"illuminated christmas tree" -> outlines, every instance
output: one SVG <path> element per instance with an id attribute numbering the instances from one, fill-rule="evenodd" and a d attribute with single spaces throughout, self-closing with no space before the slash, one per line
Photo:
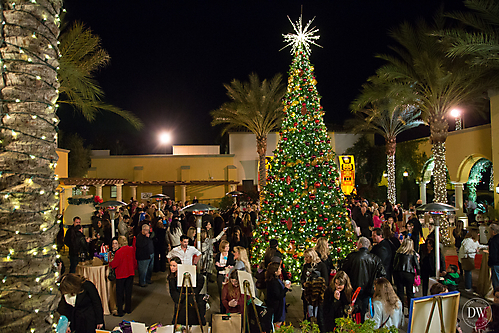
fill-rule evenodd
<path id="1" fill-rule="evenodd" d="M 309 62 L 310 47 L 320 36 L 314 35 L 318 30 L 310 27 L 312 20 L 303 29 L 301 16 L 296 24 L 291 22 L 296 33 L 284 35 L 287 46 L 291 46 L 294 58 L 290 67 L 287 91 L 284 101 L 284 118 L 280 134 L 280 139 L 270 166 L 262 204 L 262 216 L 256 230 L 252 256 L 254 266 L 260 263 L 270 239 L 275 238 L 279 240 L 279 250 L 286 255 L 284 262 L 294 281 L 299 279 L 301 269 L 303 252 L 306 248 L 314 247 L 319 237 L 325 237 L 330 241 L 332 258 L 335 263 L 353 250 L 353 235 L 340 186 L 338 169 L 334 160 L 335 154 L 332 150 L 323 117 L 324 113 L 316 86 L 314 68 Z"/>

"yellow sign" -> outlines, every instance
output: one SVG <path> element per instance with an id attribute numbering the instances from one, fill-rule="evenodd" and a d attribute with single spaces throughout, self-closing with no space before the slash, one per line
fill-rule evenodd
<path id="1" fill-rule="evenodd" d="M 271 171 L 272 165 L 272 163 L 274 156 L 266 156 L 265 159 L 265 165 L 266 173 L 267 175 L 270 169 Z M 257 178 L 258 176 L 258 182 L 260 178 L 260 173 L 258 172 Z M 259 160 L 258 162 L 258 169 L 256 170 L 259 170 L 260 162 Z"/>
<path id="2" fill-rule="evenodd" d="M 350 195 L 355 189 L 355 172 L 354 155 L 339 155 L 340 169 L 340 175 L 341 189 L 345 195 Z"/>

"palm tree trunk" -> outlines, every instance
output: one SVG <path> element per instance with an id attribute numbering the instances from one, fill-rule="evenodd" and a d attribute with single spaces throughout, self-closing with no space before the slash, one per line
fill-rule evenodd
<path id="1" fill-rule="evenodd" d="M 267 138 L 262 136 L 263 137 L 258 137 L 256 138 L 257 142 L 257 152 L 259 156 L 259 168 L 258 172 L 259 176 L 258 185 L 258 191 L 261 192 L 266 184 L 266 168 L 265 161 L 267 146 Z"/>
<path id="2" fill-rule="evenodd" d="M 447 203 L 447 195 L 446 188 L 447 178 L 446 155 L 445 143 L 448 133 L 448 122 L 442 117 L 435 115 L 429 118 L 430 128 L 430 141 L 432 144 L 432 151 L 434 159 L 434 167 L 433 171 L 434 183 L 434 202 L 441 203 Z"/>
<path id="3" fill-rule="evenodd" d="M 396 138 L 387 138 L 386 141 L 387 168 L 387 179 L 388 183 L 387 194 L 387 198 L 393 206 L 396 202 L 396 183 L 395 164 L 396 142 Z"/>
<path id="4" fill-rule="evenodd" d="M 0 228 L 2 236 L 0 242 L 2 287 L 0 293 L 1 305 L 0 332 L 29 332 L 32 328 L 39 332 L 47 332 L 52 329 L 53 317 L 59 298 L 56 283 L 57 278 L 55 237 L 59 230 L 56 220 L 58 205 L 56 190 L 58 182 L 53 172 L 57 161 L 56 146 L 56 126 L 58 121 L 55 111 L 59 84 L 57 80 L 58 55 L 57 40 L 59 33 L 59 14 L 62 1 L 54 0 L 19 1 L 13 2 L 1 1 L 0 6 L 2 42 L 0 46 L 2 73 L 0 80 L 0 131 Z"/>
<path id="5" fill-rule="evenodd" d="M 392 204 L 392 205 L 396 203 L 396 184 L 395 179 L 396 181 L 395 170 L 395 156 L 394 154 L 392 155 L 387 155 L 387 179 L 388 183 L 387 194 L 387 198 Z"/>

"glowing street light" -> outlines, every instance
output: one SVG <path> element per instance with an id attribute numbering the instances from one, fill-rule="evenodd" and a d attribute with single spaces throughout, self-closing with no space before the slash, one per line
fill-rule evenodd
<path id="1" fill-rule="evenodd" d="M 166 132 L 164 132 L 159 135 L 159 139 L 161 144 L 166 144 L 170 143 L 171 139 L 171 137 L 170 133 Z"/>
<path id="2" fill-rule="evenodd" d="M 165 146 L 165 155 L 167 152 L 167 146 L 171 141 L 171 134 L 168 132 L 161 132 L 159 136 L 159 140 L 160 144 Z"/>
<path id="3" fill-rule="evenodd" d="M 462 124 L 462 113 L 460 109 L 454 108 L 456 109 L 452 109 L 450 113 L 453 118 L 455 118 L 455 130 L 460 130 L 464 128 L 464 124 Z"/>

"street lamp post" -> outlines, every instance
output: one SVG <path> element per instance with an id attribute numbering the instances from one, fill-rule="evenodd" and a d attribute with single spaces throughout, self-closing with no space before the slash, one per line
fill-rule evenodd
<path id="1" fill-rule="evenodd" d="M 456 109 L 451 110 L 451 115 L 455 120 L 455 130 L 459 130 L 464 129 L 464 120 L 461 113 L 461 110 L 456 108 Z"/>

